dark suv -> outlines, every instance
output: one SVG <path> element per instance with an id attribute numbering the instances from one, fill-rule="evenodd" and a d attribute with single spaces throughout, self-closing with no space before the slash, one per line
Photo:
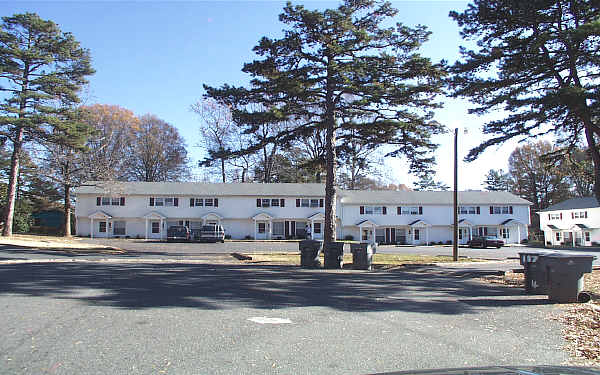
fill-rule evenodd
<path id="1" fill-rule="evenodd" d="M 168 242 L 179 241 L 189 241 L 191 237 L 190 236 L 190 231 L 187 227 L 183 226 L 170 226 L 167 231 L 167 240 Z"/>
<path id="2" fill-rule="evenodd" d="M 468 242 L 469 247 L 473 248 L 478 247 L 482 248 L 493 247 L 499 248 L 504 245 L 504 241 L 494 236 L 480 236 L 478 237 L 473 237 L 473 239 Z"/>

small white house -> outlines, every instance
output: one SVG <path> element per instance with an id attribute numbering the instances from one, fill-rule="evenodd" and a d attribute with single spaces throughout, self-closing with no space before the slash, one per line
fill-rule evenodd
<path id="1" fill-rule="evenodd" d="M 203 183 L 95 182 L 75 189 L 77 235 L 97 237 L 131 237 L 163 239 L 171 225 L 184 225 L 193 229 L 205 224 L 220 224 L 233 239 L 323 238 L 325 184 L 276 183 L 272 184 L 252 183 L 207 184 Z M 338 190 L 336 205 L 336 235 L 338 239 L 350 238 L 364 242 L 399 244 L 422 244 L 451 241 L 453 236 L 453 209 L 452 192 L 380 191 L 356 191 Z M 508 243 L 518 243 L 528 237 L 529 202 L 506 192 L 459 191 L 459 241 L 463 244 L 476 235 L 495 235 L 502 238 Z"/>
<path id="2" fill-rule="evenodd" d="M 540 228 L 544 233 L 545 243 L 548 245 L 591 246 L 596 243 L 600 243 L 600 205 L 595 197 L 582 197 L 580 198 L 573 198 L 551 206 L 544 210 L 539 212 L 540 218 Z"/>

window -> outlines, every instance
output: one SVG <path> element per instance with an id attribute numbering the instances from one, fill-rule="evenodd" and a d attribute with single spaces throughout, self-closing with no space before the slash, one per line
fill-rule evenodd
<path id="1" fill-rule="evenodd" d="M 404 215 L 419 215 L 422 210 L 422 208 L 420 211 L 419 207 L 414 206 L 410 207 L 405 207 L 404 205 L 401 209 L 401 214 Z"/>
<path id="2" fill-rule="evenodd" d="M 501 234 L 503 239 L 508 239 L 510 236 L 509 228 L 502 228 L 501 230 Z"/>
<path id="3" fill-rule="evenodd" d="M 313 227 L 315 235 L 316 234 L 320 234 L 321 232 L 321 223 L 317 222 L 315 224 L 314 222 L 314 227 Z"/>
<path id="4" fill-rule="evenodd" d="M 102 206 L 106 206 L 111 205 L 111 198 L 109 197 L 102 197 Z"/>
<path id="5" fill-rule="evenodd" d="M 280 204 L 279 199 L 271 199 L 271 206 L 274 207 L 279 207 Z"/>
<path id="6" fill-rule="evenodd" d="M 319 207 L 319 200 L 317 199 L 311 199 L 310 202 L 310 207 Z"/>
<path id="7" fill-rule="evenodd" d="M 100 221 L 99 224 L 99 230 L 97 230 L 101 233 L 106 233 L 107 229 L 107 223 L 104 221 Z"/>
<path id="8" fill-rule="evenodd" d="M 204 201 L 204 206 L 207 207 L 212 207 L 214 204 L 213 198 L 205 198 Z"/>
<path id="9" fill-rule="evenodd" d="M 272 225 L 272 234 L 278 236 L 283 236 L 284 234 L 284 222 L 273 222 Z"/>
<path id="10" fill-rule="evenodd" d="M 164 198 L 154 198 L 154 205 L 157 206 L 162 206 L 166 205 L 164 203 Z"/>
<path id="11" fill-rule="evenodd" d="M 375 232 L 376 236 L 376 242 L 380 243 L 384 243 L 385 241 L 385 229 L 383 228 L 377 228 Z"/>
<path id="12" fill-rule="evenodd" d="M 460 206 L 459 209 L 459 214 L 476 214 L 477 212 L 476 206 Z"/>
<path id="13" fill-rule="evenodd" d="M 549 220 L 560 220 L 560 214 L 549 214 Z"/>
<path id="14" fill-rule="evenodd" d="M 263 221 L 262 223 L 258 223 L 258 233 L 265 233 L 266 229 L 266 225 Z"/>
<path id="15" fill-rule="evenodd" d="M 309 207 L 309 199 L 301 199 L 301 207 Z"/>
<path id="16" fill-rule="evenodd" d="M 200 207 L 204 206 L 204 199 L 202 198 L 195 198 L 195 204 L 193 205 Z"/>
<path id="17" fill-rule="evenodd" d="M 165 198 L 164 200 L 165 206 L 174 206 L 174 198 Z"/>
<path id="18" fill-rule="evenodd" d="M 377 206 L 373 207 L 373 214 L 378 215 L 382 215 L 383 213 L 383 208 L 380 206 Z"/>
<path id="19" fill-rule="evenodd" d="M 590 232 L 584 232 L 585 236 L 585 240 L 586 242 L 590 242 L 591 240 L 591 236 Z"/>
<path id="20" fill-rule="evenodd" d="M 365 206 L 365 214 L 370 215 L 372 215 L 374 211 L 373 210 L 373 206 Z"/>
<path id="21" fill-rule="evenodd" d="M 556 241 L 561 241 L 561 232 L 556 232 L 556 236 L 554 237 L 556 237 Z"/>
<path id="22" fill-rule="evenodd" d="M 111 205 L 115 206 L 119 206 L 120 204 L 120 198 L 118 197 L 115 197 L 111 198 Z"/>
<path id="23" fill-rule="evenodd" d="M 152 223 L 152 232 L 153 234 L 160 233 L 160 223 L 155 221 L 153 222 Z"/>
<path id="24" fill-rule="evenodd" d="M 512 214 L 512 207 L 510 206 L 490 206 L 490 214 Z"/>
<path id="25" fill-rule="evenodd" d="M 586 211 L 582 211 L 580 212 L 574 212 L 573 214 L 573 218 L 578 219 L 588 218 L 587 217 L 587 213 Z"/>
<path id="26" fill-rule="evenodd" d="M 270 207 L 270 202 L 272 201 L 269 199 L 262 199 L 262 207 Z"/>
<path id="27" fill-rule="evenodd" d="M 115 221 L 114 223 L 113 230 L 113 234 L 116 235 L 125 235 L 126 233 L 126 225 L 125 221 Z"/>

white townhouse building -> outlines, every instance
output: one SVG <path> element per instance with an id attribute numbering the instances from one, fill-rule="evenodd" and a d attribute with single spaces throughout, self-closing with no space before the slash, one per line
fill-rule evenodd
<path id="1" fill-rule="evenodd" d="M 76 201 L 76 235 L 98 237 L 129 237 L 162 239 L 166 237 L 167 228 L 173 225 L 185 225 L 191 228 L 197 228 L 204 224 L 220 224 L 233 239 L 262 239 L 309 238 L 319 239 L 323 237 L 325 185 L 297 183 L 215 183 L 96 182 L 75 189 Z M 380 191 L 356 191 L 338 190 L 336 206 L 336 235 L 338 239 L 350 238 L 366 242 L 417 244 L 451 241 L 453 221 L 452 208 L 452 192 Z M 509 243 L 516 243 L 528 237 L 530 202 L 506 192 L 459 191 L 459 241 L 464 244 L 475 235 L 497 235 Z"/>
<path id="2" fill-rule="evenodd" d="M 590 246 L 596 243 L 600 243 L 600 205 L 595 197 L 582 197 L 580 198 L 572 198 L 549 207 L 544 210 L 537 212 L 540 216 L 540 229 L 544 232 L 545 244 L 550 245 Z"/>

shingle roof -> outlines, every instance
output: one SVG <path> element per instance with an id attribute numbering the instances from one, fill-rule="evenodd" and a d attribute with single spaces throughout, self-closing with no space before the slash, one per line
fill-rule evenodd
<path id="1" fill-rule="evenodd" d="M 549 207 L 543 210 L 538 212 L 544 212 L 564 210 L 589 208 L 600 207 L 600 205 L 595 197 L 580 197 L 578 198 L 572 198 L 556 204 Z"/>
<path id="2" fill-rule="evenodd" d="M 342 191 L 342 202 L 348 204 L 392 204 L 396 205 L 425 204 L 453 204 L 453 191 L 357 191 Z M 528 205 L 531 203 L 526 200 L 504 191 L 462 191 L 458 193 L 459 205 L 498 204 L 515 204 Z"/>
<path id="3" fill-rule="evenodd" d="M 177 196 L 196 195 L 231 196 L 325 196 L 325 185 L 314 183 L 208 183 L 186 182 L 91 182 L 75 189 L 75 194 L 95 194 L 116 195 L 120 194 L 135 195 L 173 195 Z"/>

